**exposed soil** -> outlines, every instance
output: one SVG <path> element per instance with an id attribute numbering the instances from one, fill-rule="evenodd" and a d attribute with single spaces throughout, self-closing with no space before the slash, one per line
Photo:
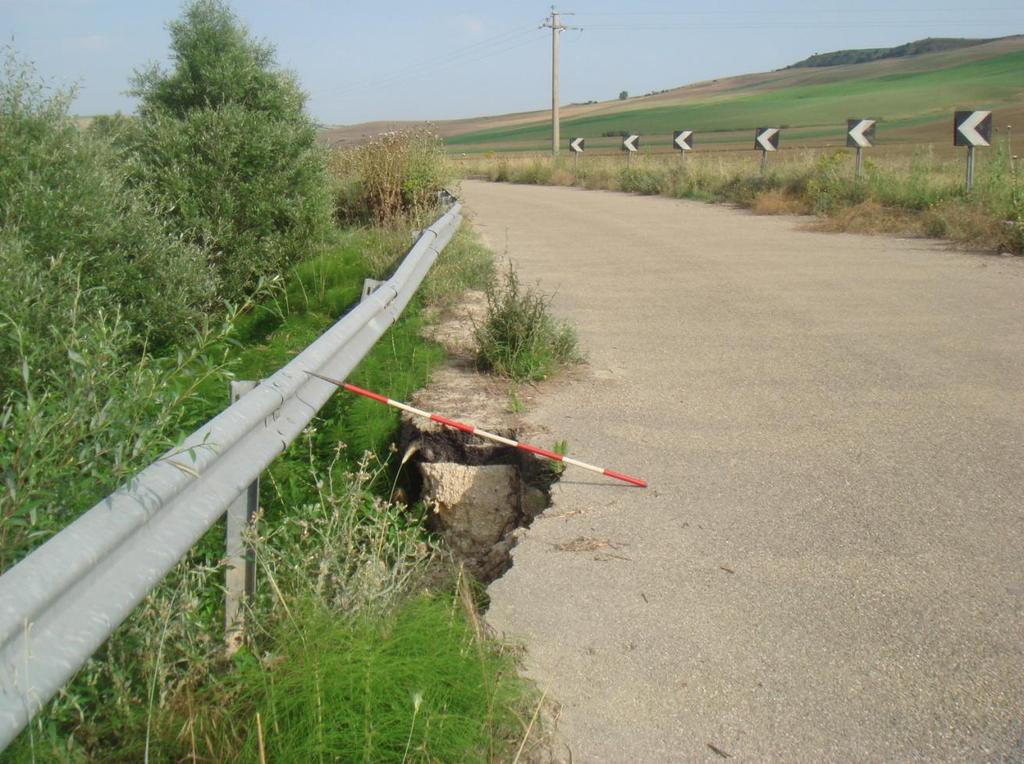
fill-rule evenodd
<path id="1" fill-rule="evenodd" d="M 403 470 L 405 494 L 415 500 L 425 500 L 432 508 L 430 527 L 444 538 L 453 554 L 478 579 L 488 584 L 509 570 L 516 529 L 526 527 L 550 504 L 550 488 L 558 476 L 550 464 L 520 450 L 474 436 L 419 417 L 404 414 L 399 446 L 413 468 Z M 441 344 L 449 355 L 446 365 L 433 374 L 430 384 L 413 396 L 413 406 L 473 425 L 512 440 L 527 439 L 523 423 L 510 402 L 531 396 L 521 388 L 510 396 L 510 383 L 479 372 L 475 365 L 473 331 L 487 308 L 484 294 L 471 291 L 460 305 L 434 320 L 427 337 Z"/>

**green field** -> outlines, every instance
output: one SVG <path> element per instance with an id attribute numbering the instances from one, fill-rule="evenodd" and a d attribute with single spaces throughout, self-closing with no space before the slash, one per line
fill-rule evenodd
<path id="1" fill-rule="evenodd" d="M 879 120 L 879 140 L 914 141 L 926 136 L 944 135 L 955 108 L 982 108 L 1010 114 L 1024 111 L 1024 49 L 989 58 L 927 71 L 898 71 L 878 74 L 879 68 L 871 67 L 861 74 L 858 66 L 844 67 L 843 78 L 817 84 L 785 85 L 782 77 L 692 100 L 644 108 L 627 108 L 561 120 L 562 134 L 594 139 L 594 146 L 618 146 L 617 138 L 601 138 L 604 133 L 623 130 L 637 133 L 667 147 L 673 129 L 697 130 L 697 144 L 750 142 L 750 131 L 761 125 L 800 129 L 787 134 L 803 141 L 844 137 L 846 118 L 871 117 Z M 550 146 L 550 124 L 540 119 L 522 126 L 472 132 L 446 138 L 447 145 L 462 150 L 540 150 Z M 947 54 L 941 61 L 945 65 L 951 61 Z"/>

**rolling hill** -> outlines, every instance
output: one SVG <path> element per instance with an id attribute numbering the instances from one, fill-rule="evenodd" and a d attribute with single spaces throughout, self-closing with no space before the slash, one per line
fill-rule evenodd
<path id="1" fill-rule="evenodd" d="M 784 68 L 788 69 L 806 67 L 824 67 L 848 64 L 855 64 L 891 58 L 901 58 L 935 52 L 947 51 L 992 42 L 991 39 L 939 38 L 927 38 L 902 45 L 888 48 L 862 49 L 850 49 L 814 55 Z"/>
<path id="2" fill-rule="evenodd" d="M 878 119 L 878 140 L 882 143 L 949 143 L 951 112 L 959 108 L 993 109 L 997 126 L 1024 124 L 1024 35 L 988 41 L 964 41 L 971 45 L 922 53 L 889 56 L 861 63 L 794 66 L 781 70 L 699 82 L 648 96 L 562 107 L 562 137 L 579 136 L 586 138 L 588 151 L 618 151 L 620 130 L 640 133 L 644 146 L 669 151 L 672 130 L 696 130 L 699 149 L 747 148 L 755 126 L 782 126 L 784 146 L 843 144 L 846 118 L 867 117 Z M 433 123 L 452 151 L 471 153 L 486 151 L 542 151 L 550 148 L 549 110 Z M 390 130 L 407 123 L 377 123 L 325 130 L 324 140 L 334 143 L 359 143 L 383 124 Z M 907 45 L 928 49 L 922 42 Z"/>

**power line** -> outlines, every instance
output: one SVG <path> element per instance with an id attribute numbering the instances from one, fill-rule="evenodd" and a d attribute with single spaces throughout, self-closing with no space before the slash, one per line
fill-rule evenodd
<path id="1" fill-rule="evenodd" d="M 384 88 L 390 85 L 424 77 L 454 66 L 465 66 L 515 50 L 543 42 L 543 38 L 533 37 L 532 39 L 522 40 L 507 46 L 489 49 L 485 52 L 473 57 L 462 57 L 439 63 L 429 67 L 415 67 L 404 73 L 397 73 L 391 76 L 376 80 L 370 80 L 341 89 L 336 89 L 330 92 L 337 96 L 347 96 L 371 90 Z"/>
<path id="2" fill-rule="evenodd" d="M 533 25 L 525 27 L 519 27 L 488 37 L 466 46 L 435 56 L 406 64 L 381 75 L 354 82 L 346 83 L 330 91 L 331 94 L 343 95 L 399 81 L 411 74 L 429 72 L 459 63 L 470 63 L 522 46 L 518 42 L 529 36 L 535 36 L 537 30 Z M 514 41 L 518 41 L 515 45 L 507 46 Z M 534 41 L 527 39 L 526 44 Z"/>
<path id="3" fill-rule="evenodd" d="M 921 22 L 909 20 L 905 22 L 896 21 L 858 22 L 853 21 L 826 23 L 818 23 L 784 20 L 753 20 L 738 22 L 669 24 L 587 24 L 587 31 L 668 31 L 691 30 L 738 30 L 771 28 L 776 29 L 839 29 L 904 28 L 919 27 Z M 971 19 L 967 20 L 952 20 L 933 19 L 928 22 L 930 27 L 940 27 L 959 28 L 968 27 L 977 28 L 990 27 L 996 21 Z"/>
<path id="4" fill-rule="evenodd" d="M 890 13 L 930 15 L 937 12 L 953 12 L 974 14 L 980 12 L 1011 12 L 1020 11 L 1020 6 L 1000 7 L 979 7 L 967 6 L 947 8 L 895 8 L 891 7 L 873 8 L 859 6 L 848 8 L 811 8 L 803 9 L 798 13 L 803 17 L 819 14 L 885 14 Z M 741 11 L 731 10 L 691 10 L 687 11 L 611 12 L 579 12 L 579 16 L 613 16 L 617 17 L 630 16 L 733 16 L 745 13 L 752 15 L 765 13 L 758 10 Z M 772 10 L 773 15 L 786 12 Z"/>

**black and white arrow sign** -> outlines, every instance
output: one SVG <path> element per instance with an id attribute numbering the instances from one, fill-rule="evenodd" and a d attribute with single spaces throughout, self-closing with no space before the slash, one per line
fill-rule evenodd
<path id="1" fill-rule="evenodd" d="M 956 111 L 954 117 L 954 146 L 990 146 L 992 123 L 992 113 L 988 111 Z"/>
<path id="2" fill-rule="evenodd" d="M 633 153 L 637 152 L 640 144 L 640 137 L 636 134 L 632 134 L 625 138 L 624 138 L 622 147 L 624 151 L 633 152 Z"/>
<path id="3" fill-rule="evenodd" d="M 576 137 L 574 138 L 570 138 L 569 143 L 569 147 L 572 152 L 577 153 L 583 153 L 585 148 L 585 142 L 584 138 L 580 137 Z"/>
<path id="4" fill-rule="evenodd" d="M 847 147 L 861 148 L 872 147 L 874 141 L 876 120 L 868 119 L 848 119 L 847 125 L 848 129 L 847 140 Z"/>
<path id="5" fill-rule="evenodd" d="M 770 152 L 777 151 L 779 146 L 780 128 L 757 128 L 755 135 L 755 148 L 765 152 Z"/>
<path id="6" fill-rule="evenodd" d="M 673 148 L 683 151 L 689 151 L 693 150 L 693 131 L 686 130 L 684 131 L 675 131 L 673 134 Z"/>

